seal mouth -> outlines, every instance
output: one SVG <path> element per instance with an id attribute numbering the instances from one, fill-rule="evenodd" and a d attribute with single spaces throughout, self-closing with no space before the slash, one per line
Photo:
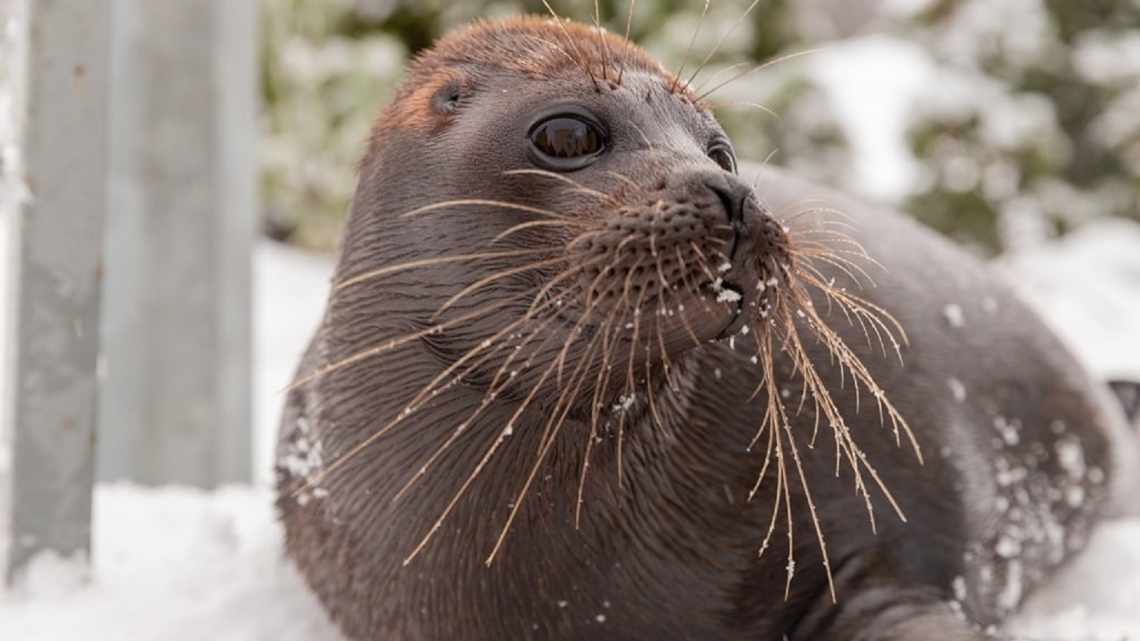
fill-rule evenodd
<path id="1" fill-rule="evenodd" d="M 713 339 L 715 341 L 720 341 L 739 331 L 742 326 L 747 322 L 747 316 L 745 312 L 746 301 L 745 300 L 745 289 L 733 282 L 725 282 L 721 284 L 721 289 L 723 293 L 731 293 L 736 299 L 736 304 L 733 310 L 733 314 L 727 323 Z"/>
<path id="2" fill-rule="evenodd" d="M 748 237 L 748 227 L 744 220 L 746 201 L 742 201 L 738 207 L 732 207 L 730 199 L 717 192 L 730 216 L 729 225 L 733 231 L 728 250 L 728 260 L 722 278 L 727 278 L 730 274 L 737 275 L 741 270 L 739 251 Z M 737 332 L 748 321 L 745 312 L 747 302 L 747 289 L 734 280 L 725 280 L 719 282 L 718 301 L 734 300 L 736 304 L 733 310 L 733 315 L 713 340 L 720 341 Z"/>

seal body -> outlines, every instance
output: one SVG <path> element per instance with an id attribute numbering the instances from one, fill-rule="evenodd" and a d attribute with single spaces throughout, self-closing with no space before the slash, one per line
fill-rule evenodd
<path id="1" fill-rule="evenodd" d="M 446 40 L 413 67 L 411 80 L 382 118 L 364 164 L 328 308 L 289 393 L 279 441 L 278 500 L 290 557 L 349 639 L 394 641 L 504 639 L 681 640 L 980 639 L 1075 551 L 1135 466 L 1134 445 L 1117 407 L 1010 289 L 976 260 L 896 213 L 868 207 L 768 168 L 728 166 L 715 155 L 718 128 L 692 95 L 633 46 L 583 27 L 523 20 L 479 25 Z M 827 340 L 803 340 L 801 352 L 763 339 L 770 300 L 799 238 L 838 257 L 855 246 L 876 259 L 874 286 L 840 259 L 818 263 L 813 277 L 893 315 L 909 337 L 897 355 L 871 327 L 817 296 L 807 303 L 846 345 L 878 392 L 838 365 Z M 605 150 L 564 174 L 558 171 L 596 152 L 588 132 L 567 148 L 542 132 L 569 117 L 610 122 Z M 808 359 L 859 446 L 856 451 L 811 410 L 801 358 Z M 787 409 L 780 433 L 800 444 L 774 458 L 759 435 L 774 407 L 766 397 Z M 822 233 L 807 210 L 843 212 L 844 234 Z M 882 417 L 882 394 L 913 431 L 914 449 Z M 527 135 L 537 148 L 563 156 L 534 170 L 522 148 Z M 856 491 L 849 459 L 866 470 L 860 482 L 887 491 Z M 758 369 L 757 348 L 772 359 L 768 376 Z M 511 47 L 530 52 L 513 62 L 498 60 Z"/>

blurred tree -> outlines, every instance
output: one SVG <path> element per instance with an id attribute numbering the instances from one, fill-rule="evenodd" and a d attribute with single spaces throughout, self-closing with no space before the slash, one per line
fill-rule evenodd
<path id="1" fill-rule="evenodd" d="M 936 0 L 917 13 L 902 30 L 928 47 L 940 66 L 940 93 L 926 96 L 917 107 L 909 136 L 913 151 L 925 168 L 925 179 L 903 206 L 933 227 L 992 253 L 1061 233 L 1095 217 L 1114 215 L 1140 219 L 1140 4 L 1134 0 Z"/>

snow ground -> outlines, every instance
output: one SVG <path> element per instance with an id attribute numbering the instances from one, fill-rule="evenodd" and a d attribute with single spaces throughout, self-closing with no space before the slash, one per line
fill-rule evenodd
<path id="1" fill-rule="evenodd" d="M 286 385 L 321 311 L 327 290 L 331 261 L 266 243 L 258 247 L 256 261 L 257 368 L 255 445 L 259 487 L 232 487 L 211 494 L 184 488 L 143 489 L 124 485 L 100 486 L 95 497 L 93 576 L 85 583 L 82 564 L 54 558 L 39 558 L 18 589 L 0 595 L 0 639 L 7 641 L 72 641 L 79 639 L 126 641 L 337 641 L 341 639 L 291 567 L 282 560 L 281 532 L 274 519 L 267 482 L 281 388 Z M 1035 248 L 1003 260 L 1000 266 L 1098 377 L 1140 375 L 1140 225 L 1113 221 L 1089 227 L 1061 242 Z M 1095 534 L 1090 549 L 1045 589 L 1033 597 L 1010 627 L 1025 635 L 1049 641 L 1140 641 L 1140 519 L 1107 523 Z M 908 162 L 887 123 L 898 121 L 881 116 L 898 106 L 870 104 L 865 97 L 900 92 L 866 91 L 866 83 L 883 83 L 907 52 L 897 44 L 876 39 L 839 53 L 818 73 L 839 83 L 833 97 L 850 108 L 847 121 L 876 128 L 853 137 L 859 154 L 866 159 L 864 194 L 880 197 L 894 196 L 905 182 Z M 903 75 L 904 93 L 918 90 L 923 65 L 918 61 Z M 0 248 L 5 244 L 0 224 Z"/>

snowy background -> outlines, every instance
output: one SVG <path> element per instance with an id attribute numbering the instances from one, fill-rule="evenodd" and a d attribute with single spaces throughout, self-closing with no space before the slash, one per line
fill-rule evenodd
<path id="1" fill-rule="evenodd" d="M 280 530 L 274 519 L 268 482 L 275 424 L 285 386 L 322 309 L 332 263 L 329 258 L 265 241 L 256 252 L 256 487 L 232 487 L 211 493 L 181 488 L 144 489 L 125 485 L 100 486 L 95 497 L 93 575 L 85 581 L 81 563 L 50 557 L 38 558 L 18 588 L 0 595 L 0 639 L 7 641 L 72 641 L 76 639 L 106 639 L 118 641 L 339 641 L 339 637 L 282 555 Z M 1096 220 L 1059 240 L 1030 243 L 1007 252 L 997 264 L 1098 377 L 1140 378 L 1140 225 L 1119 219 Z M 931 65 L 909 42 L 875 35 L 832 48 L 805 63 L 835 108 L 856 162 L 855 183 L 863 194 L 880 200 L 896 200 L 920 172 L 899 125 L 909 99 L 943 90 Z M 1140 520 L 1109 523 L 1100 528 L 1089 551 L 1058 577 L 1052 586 L 1032 598 L 1012 627 L 1028 636 L 1049 640 L 1140 641 Z M 0 224 L 0 249 L 8 242 Z"/>

